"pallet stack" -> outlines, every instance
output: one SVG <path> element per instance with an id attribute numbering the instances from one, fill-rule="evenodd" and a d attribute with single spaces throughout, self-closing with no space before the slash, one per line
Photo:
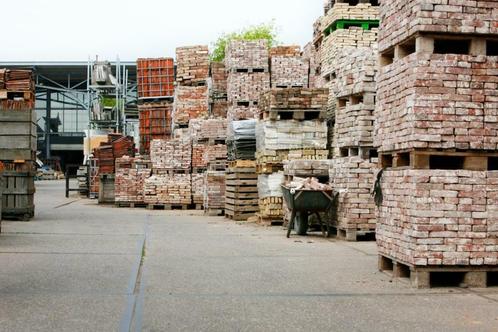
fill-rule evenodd
<path id="1" fill-rule="evenodd" d="M 256 164 L 254 160 L 238 160 L 229 161 L 229 166 L 226 173 L 225 216 L 230 219 L 237 221 L 247 221 L 249 218 L 254 217 L 259 210 L 258 189 L 257 185 L 258 179 L 256 172 Z"/>
<path id="2" fill-rule="evenodd" d="M 487 277 L 498 270 L 498 237 L 497 164 L 498 148 L 497 131 L 498 125 L 496 97 L 497 81 L 497 57 L 496 3 L 488 1 L 459 2 L 448 6 L 424 0 L 408 1 L 395 0 L 381 4 L 382 29 L 379 38 L 381 57 L 376 114 L 377 118 L 375 131 L 381 167 L 385 169 L 380 180 L 377 238 L 380 270 L 393 270 L 396 277 L 410 277 L 417 287 L 430 287 L 434 276 L 444 271 L 450 279 L 460 278 L 461 282 L 471 287 L 487 287 Z M 452 20 L 440 20 L 450 16 Z"/>
<path id="3" fill-rule="evenodd" d="M 271 76 L 271 88 L 289 88 L 296 87 L 307 88 L 309 84 L 309 61 L 302 56 L 300 46 L 280 46 L 274 47 L 270 50 Z"/>
<path id="4" fill-rule="evenodd" d="M 4 180 L 4 186 L 0 201 L 2 208 L 3 219 L 30 220 L 34 215 L 34 195 L 35 191 L 34 180 L 36 173 L 36 168 L 35 164 L 37 144 L 36 121 L 36 114 L 34 110 L 34 84 L 31 70 L 12 70 L 0 69 L 0 174 Z"/>
<path id="5" fill-rule="evenodd" d="M 172 122 L 172 113 L 173 107 L 172 100 L 175 93 L 175 76 L 174 59 L 170 58 L 160 58 L 156 59 L 137 59 L 137 79 L 139 107 L 140 153 L 147 155 L 150 151 L 150 144 L 153 139 L 166 139 L 171 138 Z"/>
<path id="6" fill-rule="evenodd" d="M 260 222 L 267 224 L 283 221 L 283 200 L 280 186 L 284 180 L 283 168 L 284 162 L 288 160 L 316 160 L 327 159 L 328 154 L 326 149 L 327 139 L 326 108 L 328 101 L 328 89 L 314 89 L 292 88 L 290 89 L 273 89 L 262 95 L 260 103 L 260 119 L 256 127 L 257 150 L 256 154 L 258 179 L 260 213 L 259 214 Z"/>
<path id="7" fill-rule="evenodd" d="M 144 186 L 145 180 L 151 176 L 151 165 L 150 160 L 137 156 L 136 158 L 125 156 L 116 159 L 115 194 L 115 203 L 117 207 L 140 207 L 145 205 L 144 196 Z"/>
<path id="8" fill-rule="evenodd" d="M 152 140 L 150 156 L 152 165 L 152 176 L 144 181 L 144 200 L 147 205 L 148 209 L 164 209 L 169 210 L 178 208 L 183 210 L 187 210 L 192 201 L 191 165 L 192 145 L 190 139 L 173 139 L 169 140 Z"/>
<path id="9" fill-rule="evenodd" d="M 225 212 L 225 217 L 238 221 L 244 221 L 254 216 L 259 211 L 258 200 L 257 178 L 255 161 L 256 143 L 256 120 L 242 120 L 240 121 L 231 121 L 228 126 L 228 134 L 227 141 L 229 166 L 226 177 L 226 189 Z"/>

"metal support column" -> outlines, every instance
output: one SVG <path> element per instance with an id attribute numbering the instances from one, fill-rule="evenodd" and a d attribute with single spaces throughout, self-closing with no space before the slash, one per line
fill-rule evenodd
<path id="1" fill-rule="evenodd" d="M 52 92 L 49 90 L 47 90 L 46 95 L 46 111 L 45 132 L 46 153 L 46 157 L 47 160 L 51 158 L 51 141 L 50 137 L 51 129 L 51 102 Z"/>

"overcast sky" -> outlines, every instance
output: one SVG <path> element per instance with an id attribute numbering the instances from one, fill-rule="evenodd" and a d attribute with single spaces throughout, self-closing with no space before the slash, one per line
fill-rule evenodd
<path id="1" fill-rule="evenodd" d="M 175 47 L 199 44 L 211 44 L 222 32 L 230 32 L 251 25 L 270 21 L 274 19 L 279 30 L 280 41 L 285 44 L 297 44 L 304 46 L 312 37 L 312 25 L 322 12 L 322 0 L 150 0 L 86 0 L 82 1 L 68 0 L 4 0 L 2 4 L 2 30 L 9 35 L 3 35 L 0 51 L 0 61 L 17 61 L 84 60 L 97 54 L 103 59 L 114 60 L 118 54 L 121 60 L 135 60 L 139 57 L 155 57 L 174 56 Z"/>

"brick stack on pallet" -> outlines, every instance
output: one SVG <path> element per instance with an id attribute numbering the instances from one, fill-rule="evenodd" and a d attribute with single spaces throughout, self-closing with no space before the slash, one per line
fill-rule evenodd
<path id="1" fill-rule="evenodd" d="M 176 79 L 177 83 L 174 102 L 173 123 L 174 128 L 187 128 L 191 119 L 203 118 L 209 116 L 209 95 L 208 90 L 209 64 L 209 52 L 207 46 L 188 46 L 186 47 L 180 47 L 176 49 L 177 65 L 177 75 Z"/>
<path id="2" fill-rule="evenodd" d="M 305 160 L 327 159 L 328 153 L 326 149 L 327 141 L 326 108 L 328 101 L 328 89 L 314 89 L 293 88 L 289 89 L 273 89 L 261 96 L 260 106 L 260 117 L 256 129 L 257 150 L 256 154 L 257 170 L 260 175 L 258 180 L 260 211 L 259 216 L 261 223 L 283 222 L 283 212 L 282 207 L 283 201 L 280 186 L 283 182 L 283 165 L 285 161 L 298 159 Z"/>
<path id="3" fill-rule="evenodd" d="M 212 117 L 217 117 L 226 118 L 228 109 L 227 90 L 227 79 L 228 75 L 224 63 L 220 62 L 212 62 L 210 71 L 211 79 L 211 84 L 209 93 L 210 107 L 210 112 L 209 112 Z"/>
<path id="4" fill-rule="evenodd" d="M 325 87 L 331 87 L 336 78 L 336 70 L 340 68 L 337 62 L 341 60 L 341 56 L 343 49 L 347 47 L 358 48 L 369 48 L 375 51 L 377 47 L 377 41 L 379 21 L 379 13 L 377 1 L 369 1 L 375 4 L 373 5 L 366 0 L 351 6 L 348 2 L 342 2 L 334 1 L 329 4 L 329 8 L 325 14 L 321 19 L 320 26 L 322 30 L 321 57 L 321 74 L 325 82 Z M 333 122 L 336 105 L 334 90 L 330 89 L 329 118 Z"/>
<path id="5" fill-rule="evenodd" d="M 193 148 L 192 149 L 192 167 L 194 173 L 200 173 L 206 170 L 209 162 L 220 160 L 225 162 L 227 159 L 227 148 L 226 144 L 227 120 L 222 118 L 214 118 L 210 119 L 196 119 L 190 121 L 189 130 L 189 134 L 192 139 Z"/>
<path id="6" fill-rule="evenodd" d="M 115 163 L 116 159 L 126 156 L 135 157 L 135 145 L 132 137 L 127 137 L 120 134 L 109 134 L 106 142 L 102 142 L 99 147 L 94 149 L 90 172 L 90 191 L 94 199 L 98 197 L 99 203 L 106 204 L 115 204 Z M 98 188 L 98 193 L 96 196 L 94 190 Z"/>
<path id="7" fill-rule="evenodd" d="M 258 116 L 258 105 L 260 94 L 270 89 L 269 59 L 269 53 L 267 41 L 263 40 L 255 41 L 232 41 L 227 45 L 225 63 L 226 70 L 228 74 L 227 83 L 228 115 L 228 143 L 229 165 L 226 175 L 226 186 L 225 217 L 239 221 L 245 221 L 249 218 L 254 216 L 258 209 L 258 197 L 257 178 L 255 160 L 255 120 Z"/>
<path id="8" fill-rule="evenodd" d="M 305 59 L 301 54 L 301 48 L 298 46 L 281 46 L 277 47 L 273 47 L 270 51 L 271 75 L 271 88 L 287 88 L 296 87 L 307 88 L 309 84 L 309 60 Z"/>
<path id="9" fill-rule="evenodd" d="M 381 14 L 383 24 L 379 38 L 381 57 L 376 114 L 375 142 L 379 149 L 380 165 L 386 170 L 381 174 L 377 231 L 380 270 L 393 270 L 395 277 L 410 277 L 417 287 L 430 287 L 437 276 L 444 272 L 448 280 L 456 280 L 469 286 L 487 287 L 487 278 L 498 271 L 498 202 L 495 195 L 498 190 L 497 144 L 498 108 L 496 101 L 497 81 L 497 56 L 496 3 L 489 1 L 456 2 L 450 6 L 424 0 L 381 2 Z"/>
<path id="10" fill-rule="evenodd" d="M 197 208 L 201 207 L 204 203 L 204 195 L 205 189 L 204 185 L 205 174 L 210 163 L 222 162 L 225 163 L 227 159 L 227 145 L 226 147 L 227 120 L 222 118 L 211 118 L 209 119 L 195 119 L 190 121 L 189 130 L 189 135 L 192 139 L 192 191 L 193 201 Z"/>
<path id="11" fill-rule="evenodd" d="M 36 174 L 36 168 L 35 164 L 37 147 L 36 116 L 34 109 L 34 84 L 31 70 L 12 70 L 0 69 L 0 174 L 4 182 L 3 192 L 0 196 L 1 213 L 4 219 L 29 220 L 34 216 L 34 195 L 35 191 L 34 178 Z"/>
<path id="12" fill-rule="evenodd" d="M 225 206 L 225 190 L 226 172 L 218 170 L 208 170 L 204 175 L 204 203 L 205 213 L 210 216 L 220 216 L 224 214 Z"/>
<path id="13" fill-rule="evenodd" d="M 186 210 L 192 202 L 191 179 L 191 163 L 192 145 L 190 139 L 173 139 L 169 140 L 152 140 L 150 156 L 152 165 L 152 176 L 145 180 L 144 189 L 144 200 L 149 209 L 164 209 L 169 210 L 178 208 Z"/>
<path id="14" fill-rule="evenodd" d="M 137 156 L 136 158 L 125 156 L 116 159 L 115 194 L 115 203 L 117 207 L 131 207 L 131 208 L 143 206 L 145 205 L 144 196 L 144 186 L 145 180 L 149 178 L 151 174 L 151 165 L 150 160 Z"/>
<path id="15" fill-rule="evenodd" d="M 269 56 L 268 46 L 266 40 L 247 41 L 237 41 L 230 41 L 226 50 L 225 66 L 228 73 L 227 84 L 228 110 L 227 116 L 229 121 L 233 121 L 251 119 L 256 119 L 258 112 L 257 104 L 259 100 L 260 95 L 270 89 Z"/>
<path id="16" fill-rule="evenodd" d="M 333 159 L 330 166 L 330 184 L 339 192 L 338 201 L 333 212 L 335 225 L 339 238 L 355 241 L 359 235 L 369 235 L 372 239 L 375 232 L 375 206 L 370 191 L 373 186 L 376 163 L 376 151 L 373 146 L 373 135 L 377 66 L 377 40 L 379 17 L 378 6 L 365 1 L 353 5 L 348 2 L 328 1 L 325 7 L 325 14 L 320 21 L 323 39 L 321 46 L 321 74 L 329 90 L 328 113 L 328 150 Z"/>
<path id="17" fill-rule="evenodd" d="M 174 84 L 175 80 L 174 58 L 160 58 L 156 59 L 137 59 L 137 81 L 139 105 L 140 153 L 147 155 L 150 151 L 150 144 L 153 139 L 167 139 L 171 137 L 172 119 L 172 112 L 173 106 L 172 101 L 175 90 Z"/>

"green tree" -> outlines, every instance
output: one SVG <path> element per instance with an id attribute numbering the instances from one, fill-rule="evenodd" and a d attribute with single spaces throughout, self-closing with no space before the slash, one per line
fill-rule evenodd
<path id="1" fill-rule="evenodd" d="M 279 44 L 278 39 L 278 32 L 274 21 L 268 23 L 264 23 L 257 25 L 251 26 L 243 29 L 237 32 L 225 33 L 221 36 L 218 39 L 213 45 L 213 50 L 211 56 L 211 60 L 217 62 L 222 62 L 225 58 L 225 52 L 227 44 L 232 40 L 251 40 L 266 39 L 268 42 L 268 47 L 272 47 Z"/>

